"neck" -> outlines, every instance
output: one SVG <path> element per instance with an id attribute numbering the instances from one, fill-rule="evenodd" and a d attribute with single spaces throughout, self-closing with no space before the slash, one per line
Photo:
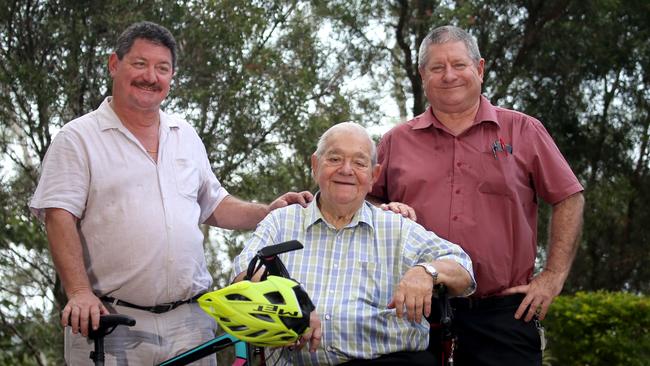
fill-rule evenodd
<path id="1" fill-rule="evenodd" d="M 158 124 L 160 109 L 159 108 L 151 109 L 138 109 L 130 106 L 118 98 L 112 97 L 109 104 L 121 120 L 135 126 L 142 127 L 148 127 Z"/>
<path id="2" fill-rule="evenodd" d="M 433 112 L 436 118 L 455 135 L 459 135 L 470 127 L 472 126 L 480 105 L 480 99 L 475 104 L 469 108 L 459 112 L 445 112 L 445 111 L 436 109 L 432 107 Z"/>
<path id="3" fill-rule="evenodd" d="M 159 111 L 146 111 L 134 110 L 121 107 L 114 99 L 110 101 L 110 105 L 124 126 L 136 136 L 147 136 L 153 133 L 157 136 L 160 119 L 159 115 Z"/>
<path id="4" fill-rule="evenodd" d="M 119 108 L 112 99 L 110 105 L 122 123 L 135 137 L 140 143 L 144 149 L 155 161 L 157 156 L 159 139 L 159 126 L 160 122 L 159 111 L 143 112 L 145 111 L 134 111 L 127 108 Z"/>
<path id="5" fill-rule="evenodd" d="M 361 206 L 357 204 L 343 205 L 333 205 L 323 201 L 319 199 L 318 206 L 322 214 L 326 221 L 334 226 L 338 229 L 340 229 L 344 227 L 352 221 L 352 219 L 360 207 Z"/>

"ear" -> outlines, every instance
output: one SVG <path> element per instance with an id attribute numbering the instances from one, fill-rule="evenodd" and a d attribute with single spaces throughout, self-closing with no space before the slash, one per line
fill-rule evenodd
<path id="1" fill-rule="evenodd" d="M 418 69 L 418 73 L 419 73 L 421 79 L 424 80 L 425 76 L 425 70 L 423 66 L 424 65 L 419 65 Z"/>
<path id="2" fill-rule="evenodd" d="M 373 186 L 374 184 L 378 179 L 381 172 L 382 167 L 380 164 L 376 164 L 372 169 L 372 182 Z"/>
<path id="3" fill-rule="evenodd" d="M 315 153 L 311 155 L 311 162 L 312 178 L 316 181 L 318 166 L 318 158 Z"/>
<path id="4" fill-rule="evenodd" d="M 484 75 L 485 60 L 482 57 L 479 61 L 477 68 L 479 78 L 480 78 L 482 84 Z"/>
<path id="5" fill-rule="evenodd" d="M 109 74 L 110 72 L 111 77 L 113 77 L 117 69 L 117 66 L 120 60 L 119 59 L 116 53 L 112 53 L 109 57 L 108 64 Z"/>

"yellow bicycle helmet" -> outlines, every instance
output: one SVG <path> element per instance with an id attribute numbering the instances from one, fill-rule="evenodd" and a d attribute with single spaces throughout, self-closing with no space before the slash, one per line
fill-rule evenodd
<path id="1" fill-rule="evenodd" d="M 198 300 L 200 307 L 208 314 L 214 318 L 225 331 L 239 339 L 254 345 L 265 347 L 283 346 L 295 343 L 308 329 L 310 312 L 315 309 L 308 295 L 296 281 L 282 277 L 270 275 L 266 280 L 259 282 L 243 281 L 233 284 L 222 289 L 204 294 Z"/>

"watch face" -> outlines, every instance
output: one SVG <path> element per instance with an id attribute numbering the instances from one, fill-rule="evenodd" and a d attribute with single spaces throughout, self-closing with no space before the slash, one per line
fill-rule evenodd
<path id="1" fill-rule="evenodd" d="M 426 268 L 428 273 L 435 277 L 438 273 L 434 266 L 429 264 Z"/>
<path id="2" fill-rule="evenodd" d="M 417 264 L 423 267 L 426 271 L 428 273 L 434 277 L 437 277 L 438 273 L 434 266 L 430 264 L 426 263 L 421 263 L 423 264 Z"/>

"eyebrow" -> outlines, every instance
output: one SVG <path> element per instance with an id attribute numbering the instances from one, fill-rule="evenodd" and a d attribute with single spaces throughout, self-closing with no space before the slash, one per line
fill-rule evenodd
<path id="1" fill-rule="evenodd" d="M 327 156 L 336 154 L 341 155 L 345 155 L 340 149 L 334 148 L 325 152 L 324 156 Z M 362 152 L 357 152 L 353 154 L 352 155 L 353 158 L 363 158 L 369 160 L 370 160 L 370 155 Z"/>
<path id="2" fill-rule="evenodd" d="M 141 61 L 150 62 L 150 59 L 146 57 L 142 56 L 133 56 L 133 60 L 136 61 Z M 157 62 L 156 65 L 163 64 L 169 65 L 170 66 L 172 65 L 171 61 L 164 60 L 166 61 Z"/>

